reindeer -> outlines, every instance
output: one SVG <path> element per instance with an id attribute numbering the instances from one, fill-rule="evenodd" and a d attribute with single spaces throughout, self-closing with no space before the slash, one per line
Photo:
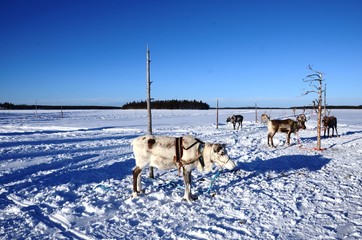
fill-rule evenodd
<path id="1" fill-rule="evenodd" d="M 287 134 L 286 142 L 289 147 L 290 143 L 290 137 L 291 133 L 296 133 L 301 129 L 306 129 L 305 123 L 307 120 L 305 114 L 301 114 L 296 117 L 296 121 L 291 119 L 279 120 L 269 120 L 268 123 L 268 133 L 267 138 L 268 146 L 275 147 L 273 143 L 273 139 L 274 135 L 278 132 L 283 132 Z"/>
<path id="2" fill-rule="evenodd" d="M 270 117 L 265 113 L 264 112 L 261 116 L 261 123 L 266 124 L 270 119 Z"/>
<path id="3" fill-rule="evenodd" d="M 323 122 L 324 130 L 324 137 L 326 137 L 326 131 L 328 128 L 328 136 L 329 138 L 330 128 L 332 128 L 332 138 L 334 135 L 334 130 L 335 128 L 336 132 L 338 138 L 337 123 L 337 118 L 333 116 L 325 116 L 322 121 Z"/>
<path id="4" fill-rule="evenodd" d="M 233 129 L 235 130 L 236 123 L 238 123 L 239 124 L 237 130 L 239 130 L 239 127 L 242 128 L 243 116 L 241 115 L 233 115 L 230 117 L 228 117 L 226 122 L 231 122 L 233 125 Z"/>
<path id="5" fill-rule="evenodd" d="M 167 170 L 178 169 L 180 173 L 182 169 L 185 187 L 184 194 L 184 199 L 190 202 L 197 199 L 191 192 L 191 174 L 192 170 L 197 168 L 199 171 L 207 173 L 211 171 L 214 165 L 231 170 L 235 168 L 236 164 L 231 160 L 227 153 L 224 145 L 215 143 L 206 143 L 190 135 L 179 137 L 159 136 L 147 135 L 145 136 L 140 136 L 132 141 L 133 151 L 135 158 L 136 165 L 132 172 L 133 174 L 133 197 L 136 197 L 140 193 L 142 193 L 141 174 L 143 169 L 148 166 L 155 167 L 162 170 Z"/>

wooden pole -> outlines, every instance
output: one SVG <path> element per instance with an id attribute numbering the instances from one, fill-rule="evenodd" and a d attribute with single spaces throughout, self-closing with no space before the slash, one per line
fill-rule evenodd
<path id="1" fill-rule="evenodd" d="M 326 110 L 327 112 L 326 105 L 326 85 L 325 83 L 324 94 L 324 118 L 326 115 Z"/>
<path id="2" fill-rule="evenodd" d="M 152 133 L 152 122 L 151 105 L 151 90 L 150 71 L 150 61 L 151 63 L 150 56 L 150 51 L 147 45 L 146 62 L 146 72 L 147 90 L 147 103 L 148 121 L 148 134 L 151 135 Z"/>
<path id="3" fill-rule="evenodd" d="M 151 63 L 150 56 L 150 51 L 148 46 L 147 44 L 146 59 L 146 72 L 147 90 L 147 103 L 148 121 L 148 134 L 151 135 L 152 135 L 152 123 L 151 104 L 151 90 L 150 71 L 150 61 Z M 154 172 L 153 167 L 150 167 L 149 170 L 149 176 L 150 178 L 154 178 Z"/>
<path id="4" fill-rule="evenodd" d="M 38 114 L 37 107 L 38 109 L 37 104 L 37 99 L 36 101 L 35 109 L 36 117 L 37 118 L 38 118 Z"/>
<path id="5" fill-rule="evenodd" d="M 258 118 L 257 107 L 257 103 L 255 103 L 255 122 L 257 123 L 258 122 Z"/>
<path id="6" fill-rule="evenodd" d="M 218 100 L 217 98 L 216 109 L 216 129 L 218 129 L 218 124 L 219 120 L 218 117 L 219 119 L 218 106 Z"/>

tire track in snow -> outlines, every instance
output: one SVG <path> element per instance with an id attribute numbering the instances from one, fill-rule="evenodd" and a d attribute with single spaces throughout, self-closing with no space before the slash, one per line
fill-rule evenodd
<path id="1" fill-rule="evenodd" d="M 35 165 L 28 163 L 29 166 L 11 173 L 5 174 L 0 178 L 0 184 L 11 184 L 11 182 L 16 182 L 27 177 L 33 181 L 32 178 L 51 174 L 55 175 L 56 173 L 66 169 L 69 171 L 83 166 L 95 164 L 95 165 L 101 161 L 106 161 L 112 158 L 119 159 L 120 155 L 117 150 L 127 147 L 129 148 L 129 142 L 133 137 L 135 135 L 123 135 L 124 133 L 120 136 L 109 136 L 109 132 L 103 132 L 104 128 L 89 130 L 71 131 L 71 133 L 77 133 L 77 132 L 90 134 L 92 136 L 85 139 L 83 135 L 77 136 L 80 138 L 62 139 L 54 139 L 54 133 L 60 133 L 57 131 L 45 132 L 44 134 L 40 134 L 37 138 L 44 138 L 40 141 L 36 140 L 28 141 L 32 149 L 36 143 L 42 143 L 44 149 L 48 149 L 49 150 L 42 151 L 36 150 L 34 153 L 23 148 L 20 149 L 25 153 L 16 153 L 2 154 L 1 158 L 6 160 L 9 156 L 13 159 L 11 164 L 16 165 L 17 163 L 16 159 L 23 161 L 31 160 Z M 68 142 L 80 142 L 87 144 L 80 148 L 77 146 L 67 146 Z M 36 158 L 41 163 L 36 165 Z M 70 132 L 62 132 L 62 134 L 67 134 Z M 44 161 L 39 159 L 47 157 Z M 110 135 L 115 135 L 112 131 Z M 50 138 L 50 140 L 45 140 Z"/>
<path id="2" fill-rule="evenodd" d="M 68 220 L 59 214 L 54 214 L 48 215 L 44 213 L 38 205 L 33 205 L 25 200 L 17 197 L 17 196 L 12 194 L 7 196 L 8 200 L 17 205 L 22 209 L 23 214 L 27 213 L 31 216 L 44 223 L 47 227 L 60 230 L 63 236 L 72 239 L 83 239 L 88 240 L 93 239 L 85 234 L 75 229 L 74 230 Z M 14 237 L 17 235 L 14 233 Z"/>

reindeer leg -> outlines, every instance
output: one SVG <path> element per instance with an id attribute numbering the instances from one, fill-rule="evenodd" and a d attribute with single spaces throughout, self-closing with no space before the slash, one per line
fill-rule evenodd
<path id="1" fill-rule="evenodd" d="M 149 178 L 154 178 L 154 168 L 153 167 L 149 167 Z"/>
<path id="2" fill-rule="evenodd" d="M 275 134 L 275 133 L 270 132 L 268 135 L 268 146 L 276 148 L 275 147 L 273 143 L 273 138 Z M 270 139 L 270 143 L 269 145 L 269 141 Z"/>
<path id="3" fill-rule="evenodd" d="M 337 127 L 335 127 L 336 133 L 337 138 L 339 135 L 338 134 Z"/>
<path id="4" fill-rule="evenodd" d="M 191 191 L 191 171 L 186 171 L 184 168 L 183 174 L 185 187 L 185 191 L 184 196 L 183 198 L 189 202 L 190 202 L 197 199 L 196 197 L 192 196 Z"/>
<path id="5" fill-rule="evenodd" d="M 287 134 L 287 140 L 286 138 L 287 141 L 286 143 L 289 147 L 290 143 L 290 137 L 292 132 L 290 130 Z"/>
<path id="6" fill-rule="evenodd" d="M 141 179 L 141 175 L 142 169 L 137 166 L 136 166 L 133 171 L 133 197 L 136 197 L 142 190 Z"/>

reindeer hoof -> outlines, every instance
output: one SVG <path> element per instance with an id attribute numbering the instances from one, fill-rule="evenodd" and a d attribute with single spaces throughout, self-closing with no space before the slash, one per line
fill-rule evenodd
<path id="1" fill-rule="evenodd" d="M 186 201 L 190 202 L 194 201 L 198 199 L 198 197 L 194 195 L 192 195 L 188 197 L 184 197 L 183 200 Z"/>
<path id="2" fill-rule="evenodd" d="M 133 192 L 132 195 L 133 198 L 136 198 L 139 194 L 143 194 L 144 192 L 144 190 L 141 191 Z"/>

